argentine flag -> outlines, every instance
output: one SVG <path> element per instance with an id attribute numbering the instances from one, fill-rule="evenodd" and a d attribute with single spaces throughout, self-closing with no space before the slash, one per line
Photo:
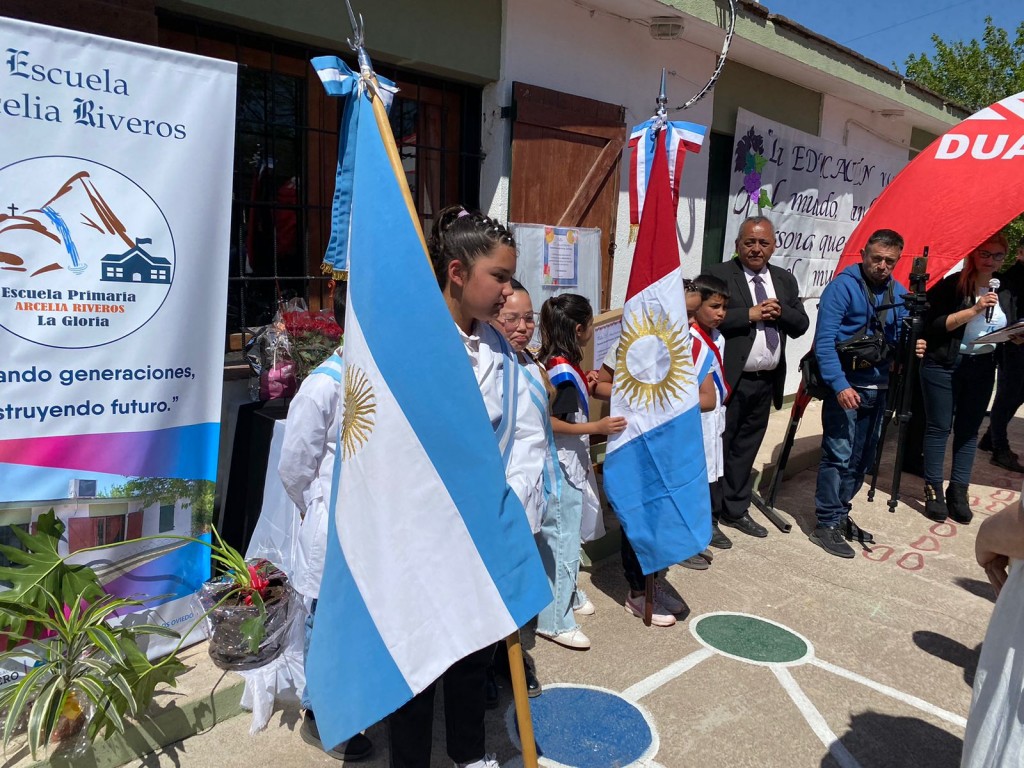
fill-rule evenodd
<path id="1" fill-rule="evenodd" d="M 613 382 L 610 414 L 627 418 L 626 430 L 609 438 L 604 470 L 605 491 L 646 574 L 651 574 L 693 556 L 708 546 L 711 535 L 710 499 L 703 446 L 697 378 L 693 357 L 681 274 L 674 205 L 669 180 L 665 143 L 657 140 L 623 312 L 623 324 Z"/>
<path id="2" fill-rule="evenodd" d="M 513 633 L 552 600 L 522 504 L 506 484 L 504 465 L 465 347 L 442 297 L 404 198 L 384 146 L 394 138 L 380 134 L 365 83 L 347 96 L 351 110 L 338 159 L 353 170 L 346 247 L 351 255 L 343 359 L 343 413 L 331 497 L 326 562 L 307 666 L 307 682 L 323 744 L 332 747 L 387 716 L 440 676 L 454 662 Z"/>

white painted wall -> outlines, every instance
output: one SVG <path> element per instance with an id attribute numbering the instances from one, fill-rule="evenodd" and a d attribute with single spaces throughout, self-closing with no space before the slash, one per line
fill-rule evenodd
<path id="1" fill-rule="evenodd" d="M 511 103 L 512 82 L 521 82 L 625 106 L 627 129 L 650 118 L 655 109 L 662 67 L 677 73 L 668 77 L 667 89 L 670 107 L 681 104 L 702 87 L 715 67 L 717 53 L 683 41 L 653 41 L 645 27 L 601 12 L 592 13 L 568 0 L 505 0 L 501 80 L 486 87 L 483 96 L 483 161 L 481 195 L 482 207 L 499 220 L 507 220 L 511 122 L 500 118 L 500 108 Z M 707 149 L 687 158 L 680 194 L 679 227 L 683 249 L 682 262 L 685 274 L 696 274 L 701 266 L 707 178 Z M 622 306 L 634 246 L 628 243 L 629 225 L 627 149 L 621 165 L 621 186 L 616 231 L 616 246 L 610 307 Z M 710 126 L 712 115 L 711 95 L 674 118 Z M 622 13 L 638 18 L 650 16 L 651 3 L 636 2 L 634 9 Z"/>
<path id="2" fill-rule="evenodd" d="M 500 80 L 486 87 L 483 96 L 483 152 L 481 206 L 500 221 L 508 219 L 511 121 L 500 117 L 501 107 L 511 104 L 512 82 L 522 82 L 625 106 L 628 128 L 648 119 L 654 110 L 662 66 L 676 73 L 668 78 L 669 105 L 682 104 L 706 82 L 715 65 L 718 53 L 686 41 L 654 41 L 644 26 L 582 7 L 569 0 L 505 0 Z M 910 116 L 889 118 L 827 93 L 822 101 L 821 138 L 905 161 L 909 149 L 911 130 Z M 684 274 L 693 275 L 700 271 L 704 227 L 708 165 L 707 151 L 688 157 L 682 183 L 679 219 Z M 612 288 L 609 304 L 612 308 L 622 306 L 634 247 L 629 243 L 628 149 L 623 155 Z M 817 311 L 817 298 L 804 301 L 812 325 L 806 336 L 787 345 L 788 372 L 786 393 L 795 393 L 799 379 L 798 361 L 811 345 Z M 676 118 L 711 126 L 714 91 L 699 103 Z M 651 15 L 651 4 L 640 0 L 620 0 L 620 14 L 641 19 Z M 785 79 L 784 67 L 776 74 Z"/>

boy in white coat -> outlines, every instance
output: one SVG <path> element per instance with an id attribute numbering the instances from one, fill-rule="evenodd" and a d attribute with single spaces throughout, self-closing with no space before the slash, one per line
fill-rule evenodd
<path id="1" fill-rule="evenodd" d="M 340 347 L 305 379 L 289 408 L 278 471 L 287 494 L 299 509 L 302 517 L 299 533 L 292 584 L 299 593 L 313 601 L 306 621 L 306 639 L 304 651 L 308 650 L 323 571 L 327 542 L 331 481 L 336 452 L 341 400 L 344 392 Z M 350 762 L 366 758 L 372 753 L 372 743 L 364 734 L 358 734 L 347 742 L 325 751 L 332 757 Z M 306 713 L 299 733 L 304 741 L 323 750 L 308 694 L 304 689 L 301 704 Z M 338 284 L 334 291 L 334 313 L 339 325 L 343 324 L 345 309 L 345 284 Z"/>

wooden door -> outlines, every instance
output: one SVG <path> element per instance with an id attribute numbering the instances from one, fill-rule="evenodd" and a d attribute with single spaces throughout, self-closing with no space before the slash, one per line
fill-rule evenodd
<path id="1" fill-rule="evenodd" d="M 594 312 L 608 309 L 615 243 L 615 227 L 620 184 L 620 163 L 627 136 L 623 107 L 526 84 L 513 83 L 513 123 L 509 218 L 513 222 L 601 228 L 601 304 Z"/>

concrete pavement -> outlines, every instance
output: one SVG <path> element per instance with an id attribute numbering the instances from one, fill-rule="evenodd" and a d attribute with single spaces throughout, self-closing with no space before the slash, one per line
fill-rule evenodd
<path id="1" fill-rule="evenodd" d="M 783 484 L 776 506 L 796 521 L 788 535 L 769 525 L 769 538 L 758 540 L 726 528 L 736 546 L 716 553 L 711 568 L 700 573 L 674 566 L 667 575 L 669 585 L 688 603 L 690 613 L 673 628 L 648 628 L 621 607 L 626 588 L 617 556 L 601 559 L 580 577 L 598 612 L 579 621 L 594 645 L 588 652 L 571 651 L 524 632 L 524 644 L 547 691 L 534 701 L 536 725 L 547 765 L 604 766 L 632 764 L 676 768 L 703 765 L 794 768 L 876 766 L 958 767 L 975 666 L 993 602 L 992 592 L 973 556 L 974 535 L 980 519 L 1018 500 L 1021 477 L 989 465 L 987 454 L 978 453 L 972 496 L 976 519 L 971 525 L 935 524 L 923 517 L 921 478 L 904 475 L 904 500 L 893 515 L 887 509 L 888 476 L 882 478 L 877 501 L 868 503 L 863 490 L 853 506 L 856 521 L 874 534 L 878 543 L 849 561 L 829 556 L 806 538 L 814 524 L 813 499 L 820 404 L 813 403 L 801 427 L 791 467 L 806 466 Z M 277 712 L 266 731 L 250 737 L 248 715 L 230 719 L 131 764 L 150 766 L 330 766 L 339 764 L 300 741 L 297 710 Z M 510 691 L 504 686 L 500 708 L 488 716 L 488 744 L 504 764 L 516 764 L 519 755 L 509 728 Z M 769 464 L 788 421 L 788 410 L 775 414 L 758 465 Z M 365 766 L 387 766 L 386 736 L 379 724 L 367 732 L 379 748 Z M 433 766 L 451 766 L 444 754 L 442 709 L 438 708 Z M 1011 425 L 1011 441 L 1024 446 L 1024 421 Z M 891 475 L 893 439 L 883 465 Z"/>

